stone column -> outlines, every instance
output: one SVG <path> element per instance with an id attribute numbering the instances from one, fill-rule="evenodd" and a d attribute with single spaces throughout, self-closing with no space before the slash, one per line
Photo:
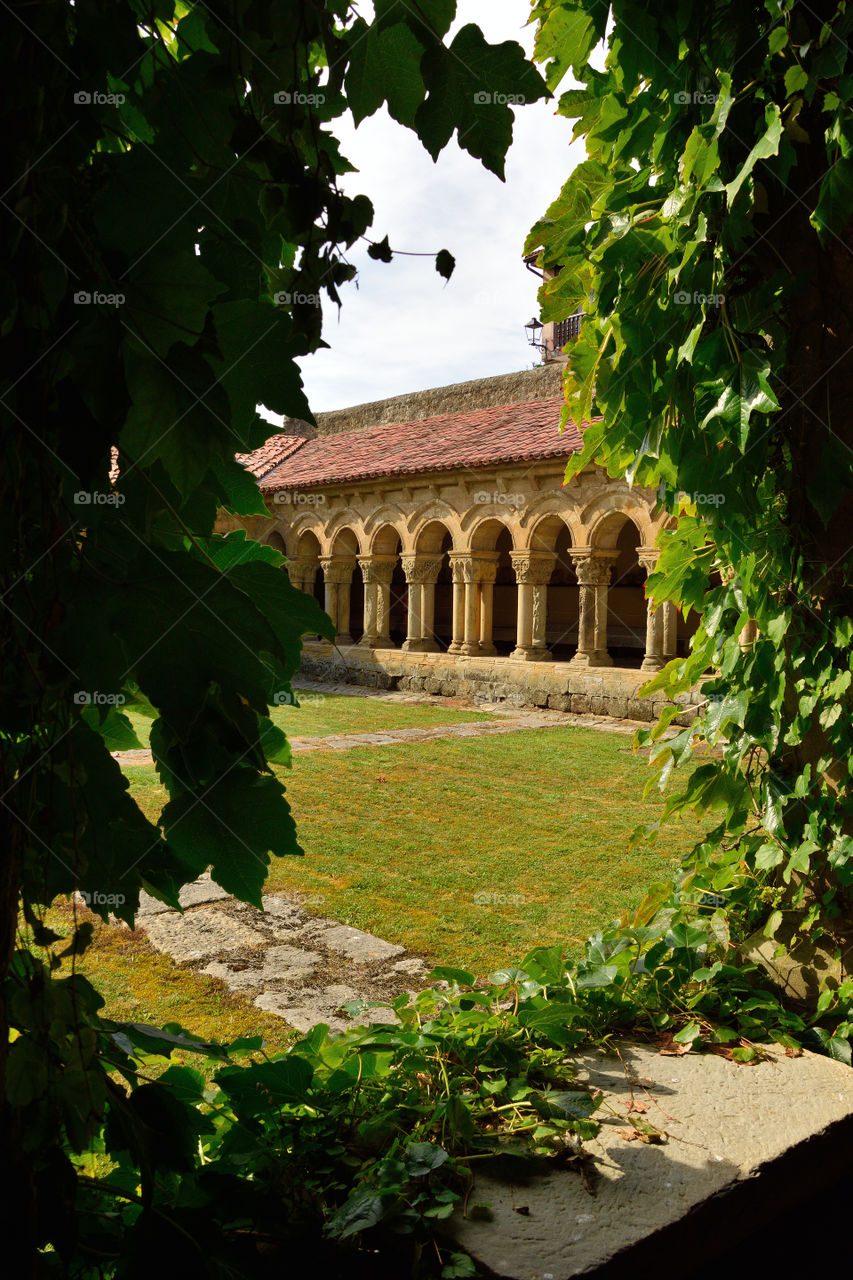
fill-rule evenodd
<path id="1" fill-rule="evenodd" d="M 547 586 L 557 559 L 554 553 L 533 553 L 526 551 L 514 551 L 510 553 L 518 586 L 517 633 L 516 646 L 510 657 L 521 660 L 541 660 L 549 658 L 546 639 L 547 601 Z"/>
<path id="2" fill-rule="evenodd" d="M 358 645 L 367 648 L 386 648 L 391 647 L 390 637 L 388 633 L 389 619 L 390 585 L 396 560 L 396 556 L 358 556 L 358 563 L 361 569 L 365 586 L 364 633 Z"/>
<path id="3" fill-rule="evenodd" d="M 665 660 L 668 661 L 677 655 L 677 627 L 678 613 L 676 605 L 671 601 L 667 601 L 661 606 L 663 610 L 663 651 Z"/>
<path id="4" fill-rule="evenodd" d="M 337 633 L 337 644 L 351 646 L 353 642 L 349 630 L 351 587 L 352 576 L 356 563 L 356 559 L 336 557 L 324 557 L 321 562 L 324 570 L 325 588 L 325 608 L 332 620 Z"/>
<path id="5" fill-rule="evenodd" d="M 571 661 L 572 665 L 582 667 L 603 667 L 612 666 L 612 660 L 607 652 L 606 643 L 607 594 L 611 569 L 617 557 L 614 553 L 597 552 L 589 549 L 570 552 L 580 587 L 578 648 Z"/>
<path id="6" fill-rule="evenodd" d="M 498 556 L 493 554 L 488 558 L 480 558 L 476 560 L 478 583 L 480 593 L 478 651 L 480 656 L 494 656 L 497 652 L 493 639 L 493 612 L 494 586 L 498 565 Z"/>
<path id="7" fill-rule="evenodd" d="M 447 652 L 454 654 L 461 654 L 464 637 L 465 589 L 465 583 L 463 575 L 463 563 L 466 558 L 464 553 L 450 552 L 449 557 L 452 571 L 453 591 L 452 626 L 452 639 Z"/>
<path id="8" fill-rule="evenodd" d="M 641 666 L 641 670 L 654 672 L 660 670 L 665 665 L 664 648 L 664 618 L 663 605 L 655 609 L 654 602 L 647 591 L 646 651 Z M 659 553 L 656 549 L 638 548 L 638 561 L 648 577 L 656 569 Z"/>
<path id="9" fill-rule="evenodd" d="M 454 636 L 449 652 L 471 656 L 486 656 L 496 653 L 492 640 L 492 611 L 493 587 L 497 571 L 498 553 L 450 553 L 454 577 Z"/>
<path id="10" fill-rule="evenodd" d="M 409 597 L 408 628 L 407 638 L 403 645 L 404 650 L 418 652 L 434 652 L 439 648 L 433 633 L 435 598 L 435 586 L 441 567 L 441 558 L 419 555 L 402 556 L 401 562 L 408 586 Z"/>

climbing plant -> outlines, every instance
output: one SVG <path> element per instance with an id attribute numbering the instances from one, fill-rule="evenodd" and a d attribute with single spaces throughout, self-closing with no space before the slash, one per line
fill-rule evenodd
<path id="1" fill-rule="evenodd" d="M 676 698 L 709 672 L 702 713 L 690 727 L 663 737 L 675 706 L 646 738 L 663 782 L 677 765 L 697 764 L 686 787 L 667 801 L 666 814 L 692 809 L 715 814 L 719 822 L 685 862 L 690 884 L 743 909 L 744 919 L 787 942 L 806 933 L 851 968 L 853 862 L 851 643 L 853 636 L 853 417 L 849 392 L 853 357 L 851 218 L 853 214 L 853 14 L 846 3 L 796 3 L 792 0 L 698 0 L 663 6 L 640 0 L 536 0 L 537 57 L 587 153 L 527 242 L 553 277 L 542 288 L 544 319 L 561 319 L 582 305 L 587 317 L 568 355 L 566 415 L 594 419 L 568 474 L 594 461 L 635 484 L 657 488 L 661 507 L 679 519 L 660 537 L 661 558 L 648 586 L 655 603 L 668 600 L 700 616 L 689 657 L 673 661 L 645 687 Z M 849 1006 L 841 1000 L 839 1034 L 821 1033 L 830 1050 L 849 1060 Z M 570 72 L 578 87 L 559 89 Z"/>
<path id="2" fill-rule="evenodd" d="M 255 406 L 311 422 L 296 359 L 323 346 L 323 309 L 356 274 L 346 252 L 373 223 L 371 200 L 342 193 L 338 178 L 352 168 L 340 152 L 333 124 L 348 110 L 358 123 L 383 105 L 436 156 L 452 139 L 501 177 L 516 105 L 547 94 L 542 79 L 513 41 L 491 47 L 473 24 L 449 37 L 455 0 L 377 1 L 370 21 L 346 1 L 48 0 L 7 6 L 2 49 L 6 169 L 2 247 L 3 464 L 0 521 L 3 638 L 0 745 L 0 980 L 0 1148 L 9 1155 L 4 1240 L 17 1245 L 19 1273 L 139 1274 L 132 1255 L 164 1226 L 184 1240 L 208 1220 L 200 1187 L 170 1216 L 157 1202 L 212 1124 L 198 1113 L 199 1080 L 187 1072 L 156 1083 L 139 1073 L 136 1032 L 103 1023 L 98 992 L 73 970 L 92 930 L 83 922 L 65 943 L 45 924 L 45 909 L 57 896 L 78 893 L 98 915 L 133 922 L 142 888 L 167 903 L 207 865 L 225 890 L 258 906 L 269 859 L 301 852 L 283 790 L 269 764 L 288 760 L 287 741 L 266 716 L 269 705 L 289 689 L 304 633 L 331 634 L 329 621 L 310 598 L 290 587 L 278 552 L 238 536 L 213 533 L 217 512 L 264 513 L 256 485 L 234 456 L 258 447 L 270 432 Z M 134 745 L 129 706 L 152 716 L 152 755 L 169 798 L 157 822 L 148 822 L 134 802 L 110 750 Z M 100 1151 L 118 1166 L 95 1207 L 82 1196 L 80 1153 Z M 447 280 L 453 256 L 442 249 L 434 266 Z M 140 1210 L 134 1231 L 123 1230 L 132 1204 Z M 209 1271 L 224 1274 L 214 1248 Z"/>

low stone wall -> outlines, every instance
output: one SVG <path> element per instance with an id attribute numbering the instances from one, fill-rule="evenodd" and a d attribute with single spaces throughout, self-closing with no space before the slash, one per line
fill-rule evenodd
<path id="1" fill-rule="evenodd" d="M 354 647 L 339 651 L 324 643 L 306 643 L 300 672 L 306 679 L 480 700 L 484 702 L 502 702 L 522 708 L 545 707 L 561 711 L 654 722 L 667 698 L 660 692 L 649 698 L 638 697 L 639 688 L 649 679 L 648 673 L 622 668 L 577 669 L 568 663 L 519 661 L 505 657 L 468 658 L 442 653 L 411 653 L 395 649 L 368 650 Z M 683 725 L 691 721 L 701 697 L 698 691 L 679 698 L 684 710 L 673 722 Z"/>

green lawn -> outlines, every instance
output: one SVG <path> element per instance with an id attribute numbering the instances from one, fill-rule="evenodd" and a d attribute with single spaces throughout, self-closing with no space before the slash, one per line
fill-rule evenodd
<path id="1" fill-rule="evenodd" d="M 588 934 L 641 900 L 648 882 L 666 876 L 698 835 L 693 821 L 671 826 L 655 847 L 626 848 L 629 834 L 640 822 L 655 820 L 663 803 L 658 793 L 642 800 L 648 769 L 624 735 L 569 728 L 520 732 L 497 737 L 366 748 L 296 757 L 292 770 L 281 770 L 307 857 L 274 861 L 270 871 L 269 888 L 325 895 L 320 912 L 381 935 L 444 964 L 463 965 L 482 973 L 519 958 L 533 945 L 563 943 L 577 953 Z M 151 768 L 127 768 L 134 792 L 152 818 L 166 799 Z"/>
<path id="2" fill-rule="evenodd" d="M 384 732 L 394 729 L 414 727 L 426 728 L 440 725 L 496 719 L 487 713 L 471 710 L 425 704 L 386 702 L 366 697 L 296 692 L 296 697 L 301 699 L 301 705 L 276 707 L 271 710 L 270 719 L 290 736 L 313 737 L 352 733 Z M 147 746 L 151 721 L 139 713 L 127 711 L 140 742 Z"/>

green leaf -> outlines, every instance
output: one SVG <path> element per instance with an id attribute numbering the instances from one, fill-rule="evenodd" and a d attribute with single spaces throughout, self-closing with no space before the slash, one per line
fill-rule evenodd
<path id="1" fill-rule="evenodd" d="M 526 60 L 520 46 L 512 41 L 491 47 L 476 26 L 469 24 L 458 30 L 449 49 L 439 45 L 428 49 L 421 64 L 428 91 L 427 100 L 418 108 L 414 126 L 429 153 L 435 159 L 456 131 L 459 145 L 503 179 L 505 155 L 512 139 L 513 107 L 533 102 L 547 95 L 547 88 L 534 68 Z"/>
<path id="2" fill-rule="evenodd" d="M 446 280 L 450 280 L 456 265 L 455 258 L 446 250 L 440 250 L 436 257 L 435 264 L 436 270 L 440 276 Z"/>
<path id="3" fill-rule="evenodd" d="M 788 68 L 785 74 L 784 80 L 786 96 L 790 97 L 804 89 L 809 82 L 809 78 L 808 74 L 804 68 L 797 63 Z"/>
<path id="4" fill-rule="evenodd" d="M 766 159 L 777 154 L 782 130 L 781 115 L 777 104 L 771 103 L 765 107 L 765 131 L 752 148 L 745 162 L 736 176 L 725 188 L 729 207 L 733 204 L 744 182 L 751 173 L 758 161 Z"/>
<path id="5" fill-rule="evenodd" d="M 369 257 L 378 261 L 389 263 L 393 260 L 393 253 L 390 247 L 387 234 L 381 242 L 370 244 L 367 251 Z"/>

